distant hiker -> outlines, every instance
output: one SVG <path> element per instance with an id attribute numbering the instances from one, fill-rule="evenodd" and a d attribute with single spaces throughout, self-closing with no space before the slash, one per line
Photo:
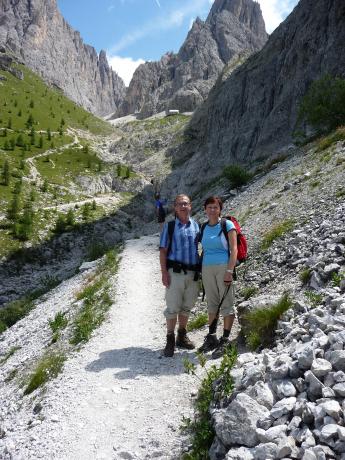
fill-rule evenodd
<path id="1" fill-rule="evenodd" d="M 165 204 L 166 206 L 166 200 L 163 200 L 161 199 L 159 194 L 156 194 L 155 197 L 155 203 L 157 218 L 158 222 L 160 225 L 160 232 L 162 229 L 163 225 L 165 221 L 166 216 L 166 212 L 164 206 Z"/>
<path id="2" fill-rule="evenodd" d="M 199 274 L 199 257 L 197 249 L 198 248 L 199 226 L 197 222 L 190 218 L 191 210 L 191 203 L 190 199 L 187 195 L 181 194 L 175 198 L 174 205 L 176 218 L 164 225 L 160 241 L 160 261 L 162 276 L 162 282 L 166 289 L 166 308 L 164 312 L 167 326 L 167 340 L 164 352 L 164 356 L 169 357 L 173 356 L 175 348 L 175 326 L 178 321 L 178 328 L 176 342 L 177 347 L 188 349 L 194 349 L 194 345 L 187 336 L 186 329 L 189 315 L 191 310 L 194 306 L 198 296 L 199 288 L 198 278 Z"/>
<path id="3" fill-rule="evenodd" d="M 220 198 L 215 196 L 208 197 L 204 204 L 204 208 L 209 221 L 201 227 L 200 237 L 203 250 L 202 265 L 202 278 L 207 300 L 208 310 L 209 332 L 206 336 L 203 344 L 198 350 L 202 352 L 207 352 L 213 350 L 212 358 L 216 359 L 224 354 L 225 349 L 230 343 L 229 337 L 235 316 L 234 303 L 234 292 L 233 277 L 237 259 L 237 233 L 234 224 L 229 220 L 221 221 L 221 213 L 223 204 Z M 223 316 L 224 326 L 223 336 L 218 340 L 215 329 L 211 326 L 216 317 L 218 306 L 227 288 L 228 291 L 225 296 L 220 310 Z M 226 232 L 223 231 L 222 225 L 226 225 Z"/>

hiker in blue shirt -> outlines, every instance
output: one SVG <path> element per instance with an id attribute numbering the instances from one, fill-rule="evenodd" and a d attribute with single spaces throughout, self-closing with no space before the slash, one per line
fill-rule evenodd
<path id="1" fill-rule="evenodd" d="M 209 332 L 205 338 L 203 345 L 199 349 L 200 352 L 206 352 L 214 350 L 211 357 L 215 359 L 223 355 L 226 347 L 231 343 L 229 338 L 235 316 L 233 275 L 237 259 L 237 233 L 234 224 L 229 220 L 225 220 L 227 238 L 225 238 L 221 224 L 221 213 L 223 204 L 220 198 L 215 196 L 211 196 L 205 200 L 204 207 L 208 220 L 202 232 L 202 238 L 201 242 L 203 250 L 202 267 L 202 277 L 208 306 Z M 215 332 L 211 327 L 224 293 L 224 299 L 221 308 L 224 324 L 223 336 L 218 340 Z"/>
<path id="2" fill-rule="evenodd" d="M 166 212 L 164 207 L 166 204 L 166 200 L 164 200 L 160 198 L 160 194 L 157 193 L 155 196 L 155 205 L 158 223 L 160 224 L 160 230 L 162 230 L 163 225 L 165 221 L 166 216 Z"/>
<path id="3" fill-rule="evenodd" d="M 190 218 L 191 210 L 191 203 L 190 199 L 187 195 L 181 194 L 175 198 L 174 205 L 176 220 L 164 224 L 160 242 L 160 261 L 162 276 L 162 282 L 166 289 L 166 308 L 164 312 L 167 326 L 167 340 L 163 355 L 167 357 L 172 357 L 176 346 L 182 348 L 189 349 L 193 349 L 194 345 L 187 336 L 186 328 L 190 312 L 194 306 L 198 296 L 199 290 L 198 276 L 199 274 L 199 263 L 198 246 L 199 226 L 197 222 Z M 175 326 L 178 321 L 177 339 L 175 344 Z"/>

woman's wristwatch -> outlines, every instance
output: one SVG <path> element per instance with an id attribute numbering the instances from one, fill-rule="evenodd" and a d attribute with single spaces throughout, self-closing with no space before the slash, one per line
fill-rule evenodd
<path id="1" fill-rule="evenodd" d="M 226 272 L 229 273 L 233 274 L 235 272 L 233 270 L 229 269 L 227 269 Z"/>

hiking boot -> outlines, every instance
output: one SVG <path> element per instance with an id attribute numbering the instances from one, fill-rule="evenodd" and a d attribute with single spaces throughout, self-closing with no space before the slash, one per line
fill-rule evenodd
<path id="1" fill-rule="evenodd" d="M 195 346 L 188 337 L 187 334 L 186 329 L 179 329 L 178 332 L 176 342 L 176 346 L 180 348 L 189 349 L 193 349 L 196 347 Z"/>
<path id="2" fill-rule="evenodd" d="M 168 333 L 167 336 L 167 340 L 166 345 L 164 349 L 163 355 L 166 357 L 171 357 L 174 355 L 175 345 L 175 334 L 173 333 Z"/>
<path id="3" fill-rule="evenodd" d="M 204 340 L 203 346 L 199 347 L 198 352 L 206 353 L 210 351 L 215 349 L 218 345 L 219 341 L 216 336 L 215 334 L 207 334 Z"/>
<path id="4" fill-rule="evenodd" d="M 216 359 L 222 357 L 224 354 L 226 349 L 230 348 L 231 347 L 231 343 L 229 338 L 223 337 L 221 337 L 219 341 L 219 343 L 217 347 L 213 352 L 211 356 L 212 356 L 212 359 Z"/>

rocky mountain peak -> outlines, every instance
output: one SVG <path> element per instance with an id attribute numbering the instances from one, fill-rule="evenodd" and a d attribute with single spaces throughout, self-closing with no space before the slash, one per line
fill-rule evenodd
<path id="1" fill-rule="evenodd" d="M 142 118 L 170 108 L 178 109 L 182 111 L 192 111 L 204 101 L 226 63 L 235 56 L 245 51 L 253 52 L 261 49 L 267 39 L 264 22 L 259 4 L 250 0 L 222 0 L 214 3 L 206 21 L 197 18 L 177 54 L 170 53 L 154 64 L 152 62 L 141 65 L 134 74 L 128 89 L 125 100 L 115 115 L 116 117 L 139 111 Z"/>
<path id="2" fill-rule="evenodd" d="M 98 56 L 96 50 L 91 46 L 84 44 L 79 32 L 74 30 L 65 20 L 58 10 L 56 0 L 0 0 L 0 45 L 15 55 L 29 67 L 41 76 L 49 83 L 56 85 L 64 91 L 67 96 L 88 110 L 99 115 L 103 115 L 113 112 L 122 101 L 125 91 L 125 85 L 118 75 L 110 69 L 104 50 Z"/>
<path id="3" fill-rule="evenodd" d="M 298 127 L 297 123 L 298 107 L 301 99 L 312 82 L 327 74 L 344 77 L 345 59 L 344 47 L 345 37 L 345 2 L 341 0 L 301 0 L 290 15 L 286 19 L 272 34 L 262 50 L 252 56 L 239 68 L 224 79 L 218 80 L 205 103 L 195 112 L 190 124 L 188 134 L 190 138 L 195 140 L 194 146 L 188 145 L 183 148 L 189 159 L 189 164 L 184 166 L 180 174 L 178 187 L 186 189 L 192 184 L 196 186 L 194 177 L 209 179 L 210 167 L 216 174 L 221 174 L 224 166 L 235 163 L 252 164 L 267 158 L 280 155 L 293 147 L 294 133 Z"/>

